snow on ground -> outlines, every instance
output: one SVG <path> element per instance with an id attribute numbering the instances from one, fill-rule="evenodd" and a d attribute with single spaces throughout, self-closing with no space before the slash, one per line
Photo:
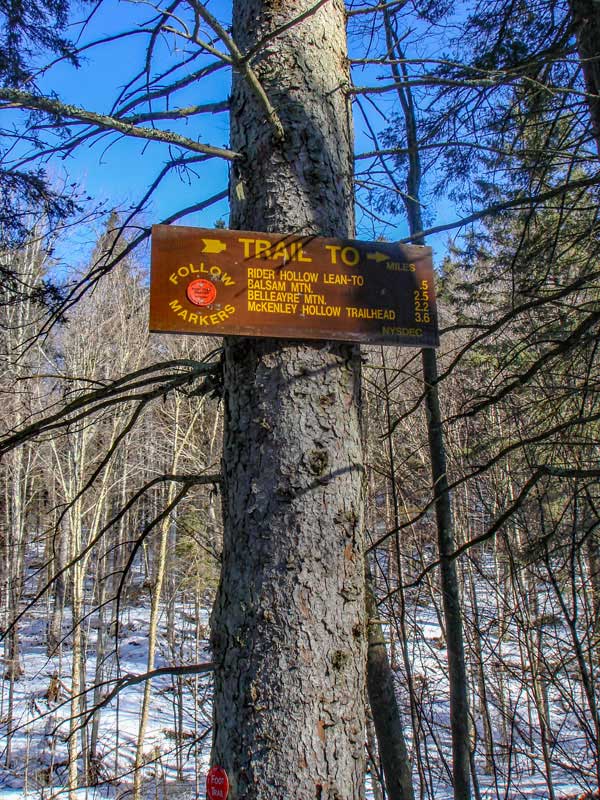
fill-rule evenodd
<path id="1" fill-rule="evenodd" d="M 71 642 L 67 633 L 60 653 L 48 658 L 45 650 L 47 617 L 38 614 L 25 620 L 21 629 L 24 676 L 14 684 L 13 729 L 9 766 L 7 760 L 8 681 L 0 679 L 0 800 L 48 800 L 66 797 Z M 146 759 L 144 795 L 147 799 L 203 797 L 210 745 L 210 679 L 205 676 L 184 679 L 181 709 L 177 706 L 176 681 L 169 675 L 153 680 L 151 708 L 144 748 Z M 446 657 L 439 622 L 429 605 L 414 603 L 408 623 L 419 635 L 413 635 L 409 654 L 413 684 L 421 706 L 422 736 L 426 743 L 420 787 L 417 764 L 413 758 L 413 773 L 418 797 L 452 800 L 449 774 L 450 744 Z M 130 797 L 140 710 L 144 685 L 129 686 L 101 711 L 98 740 L 99 786 L 78 790 L 77 800 L 102 800 Z M 510 734 L 515 753 L 507 768 L 500 753 L 496 754 L 501 779 L 497 785 L 478 762 L 480 800 L 535 800 L 549 797 L 541 760 L 529 756 L 527 751 L 540 746 L 526 735 L 527 711 L 522 678 L 506 680 L 505 692 L 514 715 Z M 561 732 L 553 747 L 556 760 L 564 762 L 566 769 L 554 768 L 556 798 L 577 797 L 586 785 L 566 768 L 571 762 L 580 766 L 585 774 L 589 757 L 574 719 L 554 689 L 550 696 L 553 730 Z M 118 663 L 114 653 L 114 639 L 109 639 L 103 679 L 111 682 L 118 674 L 139 674 L 147 671 L 149 604 L 125 608 L 119 632 Z M 162 617 L 155 667 L 208 661 L 205 639 L 197 651 L 194 609 L 179 603 L 175 610 L 179 633 L 169 645 L 166 615 Z M 519 659 L 519 643 L 507 636 L 501 641 L 491 623 L 485 644 L 490 655 L 501 651 L 505 662 Z M 86 620 L 87 686 L 94 686 L 98 629 L 96 616 Z M 399 695 L 406 720 L 410 719 L 406 677 L 398 644 L 395 653 Z M 47 698 L 55 674 L 61 679 L 59 698 Z M 478 737 L 483 737 L 483 721 L 475 714 Z M 201 622 L 205 631 L 208 626 L 208 612 L 203 610 Z M 494 723 L 500 725 L 500 714 L 492 713 Z M 582 691 L 575 682 L 567 691 Z M 68 632 L 69 620 L 65 618 L 63 629 Z M 491 655 L 487 668 L 495 669 Z M 408 744 L 414 755 L 414 743 L 409 739 Z M 88 707 L 94 702 L 90 693 Z"/>
<path id="2" fill-rule="evenodd" d="M 45 646 L 46 619 L 38 618 L 24 623 L 21 629 L 22 659 L 25 674 L 14 684 L 12 737 L 9 755 L 7 751 L 9 685 L 7 680 L 0 679 L 0 799 L 27 798 L 45 799 L 65 797 L 70 708 L 71 643 L 68 634 L 59 653 L 48 658 Z M 204 787 L 196 784 L 196 774 L 204 776 L 208 768 L 209 742 L 206 733 L 210 725 L 210 708 L 204 701 L 210 678 L 186 676 L 182 684 L 182 711 L 178 711 L 174 677 L 166 675 L 154 678 L 144 750 L 148 765 L 145 771 L 145 796 L 158 800 L 162 795 L 186 800 Z M 77 797 L 86 800 L 119 797 L 130 788 L 144 683 L 126 687 L 109 705 L 99 711 L 98 754 L 99 786 L 79 791 Z M 128 608 L 119 633 L 118 674 L 138 675 L 147 671 L 149 606 Z M 191 639 L 191 625 L 184 636 L 181 658 L 175 658 L 167 651 L 166 620 L 163 615 L 160 640 L 155 659 L 155 667 L 194 663 L 195 644 Z M 86 677 L 88 688 L 95 683 L 97 628 L 90 617 L 86 635 Z M 105 663 L 105 694 L 112 688 L 117 669 L 113 640 L 108 639 Z M 51 699 L 47 697 L 57 675 L 60 679 L 59 697 Z M 190 611 L 180 606 L 175 610 L 179 620 Z M 205 640 L 197 661 L 207 661 Z M 94 698 L 92 691 L 86 695 L 88 708 L 93 705 Z M 65 617 L 62 631 L 69 631 L 70 621 Z M 204 610 L 202 624 L 207 627 L 207 614 Z M 92 728 L 87 725 L 88 738 Z"/>

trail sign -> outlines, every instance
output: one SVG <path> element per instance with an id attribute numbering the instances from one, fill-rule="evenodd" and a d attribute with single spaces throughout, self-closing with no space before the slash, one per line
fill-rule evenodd
<path id="1" fill-rule="evenodd" d="M 206 791 L 208 800 L 226 800 L 229 789 L 229 783 L 227 774 L 223 768 L 219 766 L 212 766 L 208 773 L 206 780 Z"/>
<path id="2" fill-rule="evenodd" d="M 158 225 L 152 228 L 152 267 L 150 301 L 150 330 L 154 332 L 173 332 L 215 335 L 240 335 L 303 339 L 333 339 L 356 342 L 433 347 L 438 345 L 437 321 L 431 248 L 421 246 L 227 230 Z"/>

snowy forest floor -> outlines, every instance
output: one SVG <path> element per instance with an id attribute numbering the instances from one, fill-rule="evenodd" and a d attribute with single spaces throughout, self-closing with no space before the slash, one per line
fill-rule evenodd
<path id="1" fill-rule="evenodd" d="M 62 626 L 67 633 L 58 653 L 48 657 L 46 650 L 47 617 L 37 613 L 26 618 L 21 629 L 23 675 L 14 683 L 10 752 L 7 752 L 9 682 L 4 677 L 0 683 L 0 713 L 2 750 L 0 754 L 0 800 L 34 799 L 41 800 L 66 797 L 70 706 L 69 691 L 71 656 L 68 618 Z M 193 798 L 205 795 L 204 777 L 208 769 L 210 749 L 210 678 L 203 675 L 179 681 L 168 675 L 154 678 L 149 721 L 144 744 L 145 767 L 144 798 Z M 440 646 L 441 632 L 433 614 L 426 608 L 420 607 L 418 623 L 421 635 L 412 652 L 415 679 L 422 685 L 421 699 L 429 703 L 426 731 L 427 783 L 421 787 L 421 796 L 444 800 L 452 798 L 447 768 L 449 760 L 448 704 L 439 688 L 445 683 L 444 652 Z M 98 712 L 97 786 L 78 790 L 78 799 L 131 797 L 132 775 L 144 685 L 140 683 L 127 688 Z M 123 608 L 116 656 L 113 639 L 109 639 L 103 665 L 104 697 L 118 674 L 138 675 L 147 671 L 149 603 Z M 208 612 L 203 608 L 200 628 L 205 637 L 200 644 L 190 634 L 197 626 L 190 608 L 179 602 L 174 611 L 180 627 L 184 632 L 176 659 L 168 644 L 166 612 L 162 614 L 155 668 L 209 661 L 207 640 Z M 482 799 L 548 798 L 542 767 L 522 760 L 528 766 L 497 785 L 478 767 L 479 792 Z M 93 687 L 96 680 L 97 612 L 87 617 L 86 644 L 87 687 Z M 583 790 L 566 771 L 554 773 L 556 798 L 578 798 Z M 563 746 L 577 734 L 562 727 Z M 87 708 L 93 706 L 93 690 L 87 694 Z M 367 796 L 372 797 L 370 782 L 367 778 Z M 410 710 L 405 706 L 405 718 L 410 718 Z M 402 696 L 403 679 L 397 682 Z M 436 688 L 428 700 L 429 687 Z M 90 737 L 89 725 L 84 736 Z"/>

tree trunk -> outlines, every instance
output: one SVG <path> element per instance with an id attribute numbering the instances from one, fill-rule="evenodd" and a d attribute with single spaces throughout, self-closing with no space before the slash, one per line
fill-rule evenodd
<path id="1" fill-rule="evenodd" d="M 162 522 L 160 529 L 159 551 L 157 561 L 156 576 L 152 592 L 150 620 L 148 634 L 148 653 L 146 665 L 147 672 L 151 672 L 155 666 L 156 649 L 158 634 L 162 588 L 165 576 L 167 557 L 167 547 L 169 538 L 170 520 L 167 515 Z M 143 788 L 144 745 L 152 697 L 152 680 L 145 680 L 144 689 L 138 729 L 134 769 L 134 778 L 132 794 L 134 800 L 141 800 Z M 171 483 L 168 488 L 167 499 L 167 505 L 172 504 L 176 493 L 175 484 Z"/>
<path id="2" fill-rule="evenodd" d="M 359 348 L 348 344 L 289 342 L 228 338 L 224 347 L 225 425 L 223 461 L 224 544 L 221 581 L 212 621 L 212 644 L 218 668 L 215 677 L 213 763 L 223 766 L 229 775 L 232 799 L 290 797 L 300 800 L 362 798 L 364 791 L 364 678 L 363 471 L 359 410 Z M 232 228 L 349 237 L 353 231 L 352 152 L 349 105 L 343 89 L 348 82 L 344 6 L 341 0 L 331 0 L 315 10 L 314 0 L 234 0 L 233 37 L 244 53 L 267 36 L 309 10 L 307 17 L 269 40 L 252 62 L 257 75 L 285 130 L 283 140 L 267 119 L 265 108 L 242 74 L 235 74 L 231 105 L 231 145 L 246 156 L 231 178 Z"/>
<path id="3" fill-rule="evenodd" d="M 483 763 L 486 774 L 495 776 L 497 772 L 496 768 L 494 734 L 493 726 L 488 699 L 488 691 L 485 662 L 483 649 L 481 623 L 482 617 L 479 609 L 478 590 L 476 575 L 480 567 L 475 568 L 473 563 L 474 557 L 467 562 L 468 586 L 471 604 L 471 647 L 473 654 L 473 681 L 477 688 L 476 695 L 472 699 L 473 712 L 478 708 L 483 734 Z M 467 510 L 466 504 L 463 512 Z"/>
<path id="4" fill-rule="evenodd" d="M 59 651 L 62 641 L 62 632 L 64 609 L 67 591 L 67 586 L 65 573 L 61 573 L 53 582 L 54 595 L 51 614 L 48 625 L 47 642 L 47 652 L 50 657 Z M 53 563 L 53 568 L 55 572 L 63 569 L 67 562 L 68 538 L 63 526 L 55 528 L 53 545 L 55 552 Z"/>
<path id="5" fill-rule="evenodd" d="M 368 643 L 367 678 L 369 701 L 373 715 L 384 776 L 387 795 L 391 800 L 414 800 L 411 767 L 405 742 L 402 724 L 396 698 L 392 671 L 389 663 L 382 625 L 378 617 L 378 610 L 372 587 L 372 581 L 367 564 L 366 571 L 366 603 L 368 619 Z"/>
<path id="6" fill-rule="evenodd" d="M 385 800 L 383 789 L 384 776 L 378 755 L 378 751 L 376 734 L 372 716 L 368 707 L 366 710 L 366 722 L 367 748 L 369 759 L 369 764 L 370 780 L 373 800 Z"/>
<path id="7" fill-rule="evenodd" d="M 460 597 L 456 563 L 448 558 L 455 546 L 446 465 L 446 453 L 437 382 L 438 372 L 436 351 L 432 348 L 424 348 L 422 352 L 422 364 L 433 487 L 435 495 L 436 522 L 440 560 L 440 572 L 446 633 L 452 740 L 454 800 L 470 800 L 470 746 L 468 694 Z M 403 196 L 407 212 L 411 240 L 414 244 L 425 245 L 420 201 L 421 165 L 414 103 L 410 87 L 401 87 L 407 76 L 402 74 L 397 63 L 392 62 L 391 67 L 393 78 L 398 84 L 397 90 L 405 121 L 408 145 L 412 148 L 409 157 L 406 192 Z M 388 8 L 384 10 L 384 22 L 388 50 L 391 55 L 401 61 L 404 57 Z"/>
<path id="8" fill-rule="evenodd" d="M 446 467 L 446 462 L 437 384 L 437 361 L 434 349 L 423 349 L 422 355 L 427 411 L 429 443 L 434 492 L 436 496 L 436 516 L 440 565 L 440 573 L 446 629 L 446 637 L 450 694 L 450 716 L 452 739 L 454 793 L 455 800 L 470 800 L 470 740 L 468 694 L 460 597 L 456 566 L 456 562 L 449 558 L 455 548 Z"/>
<path id="9" fill-rule="evenodd" d="M 589 592 L 591 603 L 591 633 L 596 662 L 600 661 L 600 650 L 598 641 L 600 630 L 600 545 L 598 533 L 595 529 L 587 537 L 585 551 L 587 555 L 588 581 Z M 585 528 L 589 527 L 586 523 Z"/>
<path id="10" fill-rule="evenodd" d="M 83 686 L 81 680 L 81 664 L 83 644 L 81 627 L 83 602 L 83 576 L 80 562 L 73 564 L 72 571 L 72 642 L 70 722 L 70 730 L 68 744 L 68 778 L 69 800 L 77 800 L 79 784 L 78 756 L 80 750 L 79 735 L 81 731 L 81 711 Z M 76 520 L 71 531 L 72 540 L 70 558 L 74 558 L 80 551 L 81 536 L 77 528 L 78 520 Z M 79 501 L 74 506 L 73 519 L 80 508 Z"/>
<path id="11" fill-rule="evenodd" d="M 587 98 L 592 124 L 593 134 L 600 154 L 600 9 L 597 0 L 570 0 L 570 4 L 573 28 L 576 34 L 578 51 L 588 94 Z"/>

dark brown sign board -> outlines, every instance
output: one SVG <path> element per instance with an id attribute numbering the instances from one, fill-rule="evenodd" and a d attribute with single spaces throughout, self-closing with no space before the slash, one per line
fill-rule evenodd
<path id="1" fill-rule="evenodd" d="M 157 225 L 152 228 L 152 262 L 150 304 L 150 330 L 154 332 L 254 336 L 280 338 L 337 340 L 376 344 L 434 347 L 439 345 L 431 247 L 229 230 Z"/>

